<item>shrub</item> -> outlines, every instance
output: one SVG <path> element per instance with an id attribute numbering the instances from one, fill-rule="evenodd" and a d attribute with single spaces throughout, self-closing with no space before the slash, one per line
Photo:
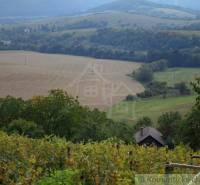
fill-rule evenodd
<path id="1" fill-rule="evenodd" d="M 21 119 L 17 119 L 19 120 L 14 120 L 8 125 L 7 132 L 12 133 L 16 133 L 22 135 L 24 135 L 35 138 L 37 137 L 41 137 L 43 134 L 44 133 L 42 129 L 37 126 L 37 124 L 32 121 L 28 121 Z"/>
<path id="2" fill-rule="evenodd" d="M 133 101 L 137 99 L 137 97 L 133 95 L 129 95 L 126 97 L 126 101 Z"/>
<path id="3" fill-rule="evenodd" d="M 152 67 L 150 67 L 147 65 L 143 65 L 143 66 L 139 68 L 136 72 L 133 72 L 133 75 L 135 79 L 141 82 L 149 82 L 153 80 L 153 72 L 151 68 Z"/>
<path id="4" fill-rule="evenodd" d="M 162 71 L 166 70 L 168 62 L 168 61 L 164 59 L 160 59 L 162 60 L 155 61 L 149 64 L 149 66 L 152 70 L 154 72 Z"/>
<path id="5" fill-rule="evenodd" d="M 19 98 L 15 98 L 10 96 L 5 97 L 7 98 L 0 98 L 0 127 L 4 127 L 13 120 L 15 119 L 19 119 L 21 115 L 22 110 L 24 106 L 24 102 L 23 100 Z"/>
<path id="6" fill-rule="evenodd" d="M 63 171 L 57 171 L 53 173 L 50 177 L 46 177 L 40 178 L 42 179 L 38 181 L 37 185 L 57 185 L 55 184 L 62 185 L 75 185 L 75 179 L 77 182 L 77 178 L 76 180 L 75 177 L 77 173 L 77 172 L 70 170 L 65 170 Z"/>
<path id="7" fill-rule="evenodd" d="M 190 95 L 190 93 L 191 93 L 189 88 L 187 86 L 185 82 L 180 82 L 182 83 L 178 83 L 174 85 L 174 88 L 178 90 L 180 95 Z"/>
<path id="8" fill-rule="evenodd" d="M 173 144 L 179 143 L 181 142 L 180 135 L 180 127 L 182 120 L 182 118 L 179 112 L 169 112 L 165 113 L 158 118 L 158 127 L 161 132 L 166 140 L 167 143 L 169 147 L 173 147 L 175 145 Z"/>
<path id="9" fill-rule="evenodd" d="M 153 125 L 153 124 L 152 120 L 148 117 L 144 117 L 139 119 L 134 127 L 136 132 L 137 130 L 138 132 L 138 128 L 139 129 L 142 127 L 149 127 Z"/>

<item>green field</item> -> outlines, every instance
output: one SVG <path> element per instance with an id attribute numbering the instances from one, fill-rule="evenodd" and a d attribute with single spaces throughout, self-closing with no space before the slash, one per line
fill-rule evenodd
<path id="1" fill-rule="evenodd" d="M 182 97 L 172 97 L 164 99 L 159 99 L 157 98 L 144 100 L 140 100 L 132 102 L 128 102 L 124 101 L 116 105 L 109 109 L 107 113 L 108 117 L 113 119 L 116 120 L 126 120 L 129 122 L 133 122 L 140 118 L 144 116 L 148 116 L 149 117 L 156 123 L 159 116 L 164 113 L 166 112 L 175 111 L 179 111 L 182 115 L 186 114 L 193 105 L 195 101 L 195 96 L 186 96 Z"/>
<path id="2" fill-rule="evenodd" d="M 184 36 L 191 37 L 191 36 L 200 37 L 200 31 L 198 30 L 168 30 L 170 33 Z"/>
<path id="3" fill-rule="evenodd" d="M 200 68 L 171 68 L 163 72 L 158 72 L 154 74 L 154 77 L 156 81 L 167 82 L 168 85 L 171 86 L 172 86 L 177 83 L 181 82 L 185 82 L 189 84 L 190 84 L 190 82 L 194 81 L 196 77 L 200 76 Z"/>

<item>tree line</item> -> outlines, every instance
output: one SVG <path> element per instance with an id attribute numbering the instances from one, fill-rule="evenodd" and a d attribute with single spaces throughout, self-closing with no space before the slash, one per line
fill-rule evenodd
<path id="1" fill-rule="evenodd" d="M 200 67 L 200 57 L 199 53 L 200 49 L 200 37 L 193 35 L 188 36 L 170 32 L 171 31 L 155 31 L 140 29 L 114 29 L 110 28 L 104 29 L 97 29 L 97 31 L 92 31 L 88 34 L 80 34 L 77 32 L 61 33 L 57 30 L 51 31 L 42 26 L 32 31 L 33 28 L 28 29 L 24 27 L 4 28 L 0 29 L 0 50 L 29 50 L 50 53 L 54 53 L 71 54 L 85 56 L 89 56 L 97 58 L 102 58 L 145 62 L 150 63 L 156 60 L 164 59 L 168 60 L 168 67 Z M 3 44 L 3 40 L 11 41 L 11 44 Z"/>
<path id="2" fill-rule="evenodd" d="M 167 85 L 167 83 L 165 82 L 160 82 L 155 80 L 154 77 L 154 72 L 165 71 L 168 67 L 168 61 L 166 60 L 159 60 L 153 62 L 144 64 L 138 69 L 135 72 L 135 69 L 131 75 L 131 76 L 138 81 L 139 81 L 144 85 L 145 89 L 145 91 L 137 94 L 136 96 L 130 95 L 129 94 L 126 98 L 126 100 L 131 101 L 133 101 L 139 97 L 140 98 L 146 98 L 158 96 L 163 96 L 161 97 L 166 98 L 168 96 L 178 96 L 189 95 L 192 93 L 190 89 L 186 84 L 185 82 L 181 82 L 176 84 L 172 87 Z"/>

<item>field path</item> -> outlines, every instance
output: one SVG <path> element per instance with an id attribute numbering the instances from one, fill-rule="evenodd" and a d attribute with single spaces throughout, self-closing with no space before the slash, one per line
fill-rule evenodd
<path id="1" fill-rule="evenodd" d="M 135 69 L 137 69 L 140 65 L 140 63 L 109 60 L 103 60 L 90 58 L 65 55 L 44 54 L 32 52 L 16 51 L 2 51 L 0 54 L 0 97 L 4 97 L 10 95 L 27 99 L 33 96 L 40 95 L 46 95 L 49 90 L 58 88 L 66 90 L 70 94 L 74 96 L 78 96 L 81 103 L 93 107 L 101 108 L 107 107 L 117 103 L 123 99 L 127 94 L 134 94 L 143 91 L 143 86 L 126 75 L 129 74 Z"/>

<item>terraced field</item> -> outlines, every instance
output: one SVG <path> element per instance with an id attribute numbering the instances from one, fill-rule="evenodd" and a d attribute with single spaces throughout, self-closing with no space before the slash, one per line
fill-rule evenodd
<path id="1" fill-rule="evenodd" d="M 66 90 L 67 92 L 75 97 L 78 96 L 81 103 L 93 107 L 102 108 L 109 107 L 121 101 L 126 96 L 129 94 L 134 94 L 143 91 L 143 86 L 139 83 L 131 79 L 127 74 L 131 73 L 133 70 L 138 68 L 141 64 L 133 62 L 129 62 L 108 60 L 102 60 L 90 58 L 64 55 L 43 54 L 31 52 L 15 51 L 5 51 L 0 53 L 0 96 L 4 97 L 8 95 L 25 98 L 26 99 L 36 95 L 45 95 L 49 90 L 58 88 Z"/>

